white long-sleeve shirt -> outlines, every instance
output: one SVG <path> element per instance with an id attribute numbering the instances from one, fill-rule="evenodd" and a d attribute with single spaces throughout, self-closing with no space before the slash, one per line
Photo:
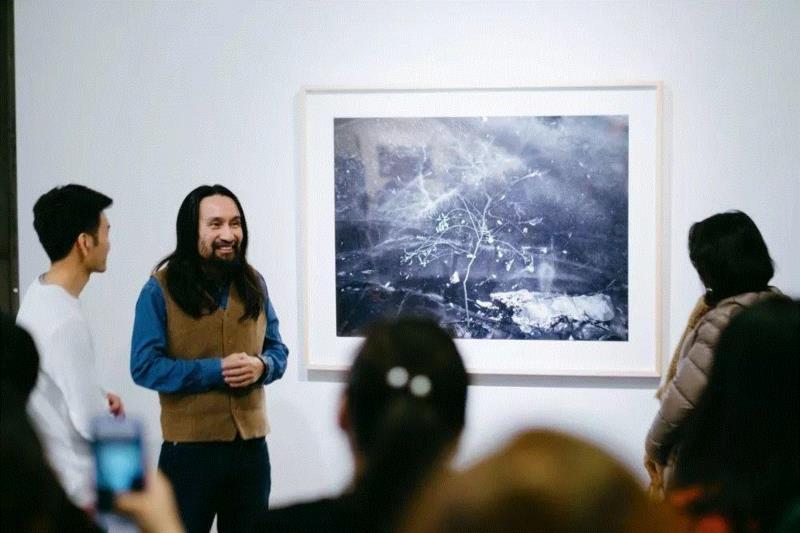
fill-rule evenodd
<path id="1" fill-rule="evenodd" d="M 95 501 L 93 460 L 90 447 L 91 431 L 91 419 L 96 415 L 107 411 L 106 394 L 99 384 L 95 363 L 94 349 L 88 324 L 82 312 L 79 300 L 58 285 L 46 284 L 37 279 L 29 287 L 23 299 L 16 321 L 32 335 L 40 356 L 40 365 L 37 383 L 28 401 L 28 411 L 41 439 L 50 463 L 71 500 L 81 508 L 90 505 Z"/>

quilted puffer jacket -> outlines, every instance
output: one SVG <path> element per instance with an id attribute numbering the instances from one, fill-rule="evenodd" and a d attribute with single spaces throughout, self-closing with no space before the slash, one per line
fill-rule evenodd
<path id="1" fill-rule="evenodd" d="M 676 374 L 668 385 L 661 399 L 661 405 L 647 435 L 645 446 L 647 455 L 661 465 L 666 465 L 665 478 L 670 477 L 676 457 L 675 451 L 681 437 L 682 429 L 706 387 L 713 362 L 714 353 L 720 334 L 727 326 L 733 317 L 742 310 L 768 298 L 781 294 L 779 290 L 772 287 L 767 291 L 746 293 L 730 297 L 721 301 L 701 318 L 694 330 L 687 335 L 681 348 Z M 669 479 L 665 479 L 665 484 L 669 486 Z"/>

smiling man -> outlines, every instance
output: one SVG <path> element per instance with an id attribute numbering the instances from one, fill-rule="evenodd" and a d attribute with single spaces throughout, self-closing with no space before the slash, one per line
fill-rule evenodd
<path id="1" fill-rule="evenodd" d="M 250 520 L 266 507 L 270 489 L 270 464 L 265 437 L 268 427 L 263 386 L 283 376 L 289 352 L 280 337 L 278 319 L 270 301 L 264 278 L 247 262 L 248 230 L 241 204 L 231 191 L 220 185 L 198 187 L 185 198 L 178 212 L 176 250 L 158 264 L 138 298 L 132 339 L 131 372 L 135 383 L 159 392 L 163 441 L 158 465 L 173 484 L 182 519 L 188 532 L 208 532 L 216 514 L 219 532 L 249 530 Z"/>

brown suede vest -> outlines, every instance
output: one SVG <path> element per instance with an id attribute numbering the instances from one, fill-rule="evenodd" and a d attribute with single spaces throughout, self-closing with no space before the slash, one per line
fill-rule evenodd
<path id="1" fill-rule="evenodd" d="M 178 442 L 233 441 L 238 433 L 244 439 L 266 436 L 269 430 L 266 411 L 264 388 L 260 383 L 243 389 L 223 388 L 202 393 L 160 393 L 162 435 L 165 441 Z M 266 328 L 266 318 L 263 309 L 257 320 L 239 320 L 245 310 L 235 287 L 231 286 L 227 307 L 196 319 L 184 312 L 171 297 L 166 287 L 166 268 L 154 275 L 162 290 L 166 305 L 167 355 L 179 359 L 219 358 L 233 353 L 242 352 L 255 356 L 261 354 Z"/>

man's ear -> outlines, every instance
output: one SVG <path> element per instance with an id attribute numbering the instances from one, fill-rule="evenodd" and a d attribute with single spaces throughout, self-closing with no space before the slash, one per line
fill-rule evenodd
<path id="1" fill-rule="evenodd" d="M 337 419 L 338 425 L 344 432 L 349 434 L 351 427 L 351 422 L 348 410 L 348 402 L 346 394 L 344 391 L 340 397 Z"/>
<path id="2" fill-rule="evenodd" d="M 90 234 L 84 232 L 79 234 L 76 240 L 75 245 L 77 248 L 81 259 L 85 258 L 89 253 L 94 244 L 94 242 Z"/>

